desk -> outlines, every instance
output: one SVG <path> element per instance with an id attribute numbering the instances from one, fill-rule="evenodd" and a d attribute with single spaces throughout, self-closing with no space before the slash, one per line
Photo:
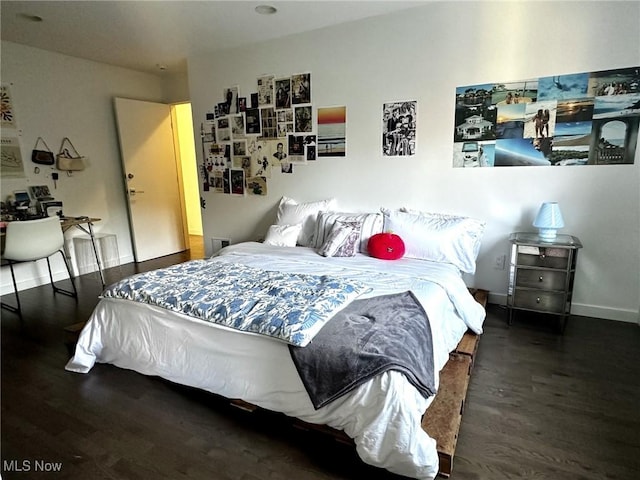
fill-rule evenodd
<path id="1" fill-rule="evenodd" d="M 100 218 L 95 218 L 83 216 L 81 217 L 62 217 L 60 223 L 63 233 L 73 227 L 77 228 L 89 235 L 98 267 L 100 277 L 103 287 L 105 286 L 105 280 L 102 266 L 96 243 L 96 240 L 93 228 L 93 223 L 100 221 Z M 70 256 L 65 247 L 65 255 L 69 258 Z M 4 226 L 2 229 L 2 238 L 5 235 Z"/>

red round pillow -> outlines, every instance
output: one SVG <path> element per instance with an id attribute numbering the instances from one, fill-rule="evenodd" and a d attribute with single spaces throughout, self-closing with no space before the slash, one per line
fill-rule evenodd
<path id="1" fill-rule="evenodd" d="M 368 242 L 368 250 L 370 255 L 375 258 L 390 260 L 400 259 L 405 254 L 405 245 L 402 239 L 398 235 L 388 232 L 386 233 L 381 233 L 371 236 Z"/>

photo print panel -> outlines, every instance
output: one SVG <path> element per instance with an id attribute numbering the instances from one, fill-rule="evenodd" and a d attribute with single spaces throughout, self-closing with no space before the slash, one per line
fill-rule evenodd
<path id="1" fill-rule="evenodd" d="M 633 164 L 637 147 L 640 122 L 640 67 L 628 67 L 619 69 L 586 73 L 566 74 L 512 82 L 460 87 L 456 89 L 456 102 L 453 157 L 453 167 L 534 166 L 564 166 Z"/>
<path id="2" fill-rule="evenodd" d="M 266 75 L 264 76 L 258 77 L 257 82 L 258 91 L 257 93 L 258 107 L 269 106 L 274 106 L 274 87 L 275 77 L 272 75 Z"/>
<path id="3" fill-rule="evenodd" d="M 1 122 L 0 126 L 3 128 L 17 128 L 15 113 L 11 92 L 10 85 L 6 84 L 0 85 L 0 118 Z"/>
<path id="4" fill-rule="evenodd" d="M 7 136 L 3 134 L 0 140 L 0 156 L 1 160 L 0 167 L 0 177 L 5 178 L 21 178 L 26 177 L 21 152 L 19 140 L 18 136 Z"/>
<path id="5" fill-rule="evenodd" d="M 332 107 L 318 107 L 317 112 L 317 157 L 342 157 L 346 156 L 346 106 L 336 106 Z"/>
<path id="6" fill-rule="evenodd" d="M 405 101 L 399 102 L 387 103 L 383 105 L 382 146 L 383 156 L 410 156 L 415 154 L 416 144 L 417 106 L 417 101 Z"/>
<path id="7" fill-rule="evenodd" d="M 226 115 L 231 115 L 239 113 L 238 99 L 239 95 L 238 94 L 239 90 L 238 86 L 235 86 L 224 89 L 223 95 L 224 101 L 222 104 L 222 110 L 221 114 Z"/>
<path id="8" fill-rule="evenodd" d="M 292 75 L 291 80 L 291 90 L 292 104 L 295 105 L 306 104 L 311 103 L 311 74 L 309 73 Z"/>
<path id="9" fill-rule="evenodd" d="M 277 110 L 277 127 L 278 129 L 277 134 L 279 138 L 285 137 L 290 133 L 294 133 L 294 118 L 293 109 L 289 108 L 290 109 Z"/>
<path id="10" fill-rule="evenodd" d="M 313 131 L 312 106 L 303 106 L 301 107 L 294 107 L 294 129 L 295 133 L 309 133 Z"/>
<path id="11" fill-rule="evenodd" d="M 233 195 L 245 195 L 245 171 L 241 169 L 231 169 L 229 179 L 230 177 L 230 193 Z"/>
<path id="12" fill-rule="evenodd" d="M 277 121 L 276 112 L 274 108 L 270 107 L 260 108 L 261 124 L 261 137 L 265 139 L 273 139 L 277 138 Z"/>
<path id="13" fill-rule="evenodd" d="M 291 77 L 275 79 L 275 108 L 279 110 L 282 109 L 287 109 L 291 108 Z"/>
<path id="14" fill-rule="evenodd" d="M 245 115 L 245 128 L 246 134 L 250 135 L 261 134 L 261 117 L 259 108 L 251 108 L 246 110 Z"/>
<path id="15" fill-rule="evenodd" d="M 267 196 L 267 181 L 265 177 L 258 176 L 256 177 L 251 177 L 247 178 L 247 191 L 249 195 L 254 195 Z"/>
<path id="16" fill-rule="evenodd" d="M 245 137 L 245 116 L 241 114 L 237 114 L 229 116 L 229 122 L 231 129 L 231 134 L 233 139 L 240 139 Z"/>
<path id="17" fill-rule="evenodd" d="M 307 161 L 305 155 L 305 151 L 304 147 L 305 137 L 304 135 L 288 135 L 288 157 L 289 163 L 296 164 L 306 164 Z"/>

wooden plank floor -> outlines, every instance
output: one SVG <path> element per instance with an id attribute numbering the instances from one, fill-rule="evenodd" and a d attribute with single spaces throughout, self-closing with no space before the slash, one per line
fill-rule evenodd
<path id="1" fill-rule="evenodd" d="M 87 376 L 63 371 L 68 357 L 63 327 L 87 319 L 96 303 L 101 288 L 96 274 L 79 278 L 80 300 L 53 294 L 48 285 L 21 292 L 25 315 L 22 324 L 16 315 L 3 310 L 1 321 L 1 474 L 3 479 L 92 479 L 323 480 L 392 480 L 400 477 L 362 464 L 352 448 L 311 432 L 300 431 L 271 413 L 245 414 L 215 396 L 107 365 L 97 365 Z M 636 361 L 640 345 L 640 329 L 636 325 L 572 316 L 562 337 L 556 334 L 553 321 L 520 313 L 511 327 L 506 326 L 506 311 L 490 304 L 485 329 L 476 357 L 457 444 L 452 480 L 547 479 L 577 480 L 640 479 L 640 362 Z M 108 282 L 133 273 L 189 259 L 188 253 L 138 264 L 124 265 L 107 271 Z M 60 473 L 33 471 L 36 461 L 62 462 Z M 8 467 L 26 462 L 33 468 L 30 472 L 8 471 Z M 13 301 L 12 296 L 4 296 L 3 301 Z"/>

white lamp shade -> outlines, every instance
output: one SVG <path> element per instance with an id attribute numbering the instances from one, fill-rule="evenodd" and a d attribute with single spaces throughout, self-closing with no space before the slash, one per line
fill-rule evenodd
<path id="1" fill-rule="evenodd" d="M 557 202 L 544 202 L 541 206 L 539 211 L 533 223 L 533 226 L 538 228 L 541 239 L 545 241 L 552 241 L 556 238 L 557 230 L 564 227 L 564 221 L 559 206 Z"/>

